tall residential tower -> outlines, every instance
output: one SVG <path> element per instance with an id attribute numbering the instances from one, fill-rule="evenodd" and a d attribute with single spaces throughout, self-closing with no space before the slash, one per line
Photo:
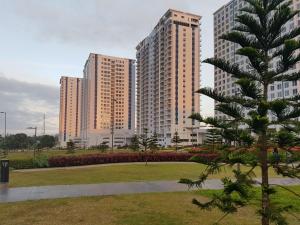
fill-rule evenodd
<path id="1" fill-rule="evenodd" d="M 60 80 L 60 102 L 59 125 L 59 139 L 61 146 L 66 146 L 66 143 L 71 140 L 75 142 L 79 141 L 80 136 L 81 116 L 82 79 L 80 78 L 62 76 Z"/>
<path id="2" fill-rule="evenodd" d="M 133 136 L 135 128 L 135 60 L 114 57 L 97 54 L 90 54 L 84 68 L 83 89 L 82 114 L 81 135 L 82 142 L 86 146 L 94 146 L 106 142 L 111 145 L 112 139 L 114 140 L 114 146 L 121 146 L 129 143 L 131 137 Z"/>
<path id="3" fill-rule="evenodd" d="M 193 113 L 198 113 L 200 110 L 200 103 L 199 94 L 194 92 L 200 88 L 200 16 L 174 10 L 168 10 L 148 36 L 138 44 L 137 48 L 137 131 L 140 135 L 146 128 L 148 133 L 157 134 L 161 145 L 172 145 L 171 140 L 175 132 L 178 132 L 181 139 L 183 139 L 184 144 L 190 144 L 197 140 L 197 132 L 192 131 L 197 128 L 196 123 L 188 118 Z"/>

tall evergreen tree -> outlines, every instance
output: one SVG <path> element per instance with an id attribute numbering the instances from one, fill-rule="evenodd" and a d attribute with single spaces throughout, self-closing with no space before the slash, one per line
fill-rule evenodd
<path id="1" fill-rule="evenodd" d="M 132 151 L 138 151 L 139 149 L 139 137 L 138 135 L 134 135 L 131 139 L 130 145 L 129 146 Z"/>
<path id="2" fill-rule="evenodd" d="M 145 157 L 145 164 L 147 167 L 148 163 L 148 151 L 149 151 L 155 148 L 154 144 L 155 145 L 157 143 L 156 140 L 154 140 L 153 136 L 149 137 L 147 129 L 144 129 L 144 133 L 140 135 L 139 139 L 140 151 L 144 153 Z"/>
<path id="3" fill-rule="evenodd" d="M 281 132 L 287 132 L 299 135 L 300 124 L 296 118 L 300 117 L 300 95 L 283 99 L 272 100 L 268 99 L 270 85 L 279 82 L 299 81 L 300 71 L 289 70 L 300 61 L 300 42 L 297 38 L 300 34 L 300 26 L 286 33 L 282 32 L 285 24 L 300 12 L 292 9 L 291 1 L 277 0 L 245 0 L 246 6 L 241 9 L 236 19 L 237 24 L 232 31 L 220 37 L 224 40 L 235 43 L 241 47 L 236 52 L 236 54 L 247 58 L 249 70 L 243 70 L 238 64 L 232 63 L 223 59 L 211 58 L 204 61 L 230 74 L 236 80 L 236 84 L 241 88 L 238 96 L 226 96 L 216 90 L 204 87 L 197 92 L 212 98 L 217 102 L 216 110 L 228 116 L 232 120 L 223 120 L 216 118 L 204 118 L 199 114 L 193 114 L 191 118 L 210 125 L 223 131 L 223 134 L 233 134 L 233 139 L 240 143 L 234 151 L 230 148 L 224 148 L 218 159 L 207 164 L 208 167 L 198 180 L 181 179 L 181 182 L 193 186 L 201 186 L 208 176 L 220 170 L 220 168 L 227 164 L 231 165 L 240 164 L 250 169 L 247 171 L 233 170 L 234 178 L 232 179 L 227 177 L 223 179 L 224 189 L 221 194 L 217 194 L 208 202 L 202 203 L 195 199 L 193 203 L 204 209 L 218 208 L 227 215 L 235 212 L 240 208 L 246 206 L 252 198 L 251 191 L 254 184 L 259 184 L 261 191 L 261 206 L 258 211 L 261 216 L 261 225 L 268 225 L 272 222 L 279 225 L 287 224 L 283 213 L 289 211 L 290 207 L 283 207 L 270 202 L 270 196 L 275 194 L 276 190 L 269 180 L 269 169 L 274 168 L 277 173 L 286 177 L 300 178 L 300 166 L 287 166 L 281 159 L 274 161 L 269 158 L 268 149 L 276 144 L 272 140 L 271 129 L 275 127 L 280 128 Z M 255 167 L 260 167 L 262 179 L 260 183 L 253 179 L 253 171 Z M 286 143 L 280 142 L 281 147 L 284 151 L 289 148 L 283 148 Z M 296 159 L 291 151 L 291 163 Z M 273 63 L 278 63 L 276 68 L 272 67 Z M 275 119 L 270 120 L 270 115 Z M 233 124 L 237 124 L 237 129 Z"/>
<path id="4" fill-rule="evenodd" d="M 172 139 L 172 143 L 176 144 L 175 145 L 175 148 L 177 152 L 178 150 L 178 143 L 179 145 L 182 141 L 177 131 L 174 133 L 174 135 Z"/>
<path id="5" fill-rule="evenodd" d="M 222 144 L 222 136 L 221 136 L 219 131 L 216 129 L 209 129 L 207 132 L 207 133 L 205 137 L 205 144 L 209 146 L 211 146 L 213 151 L 215 150 L 215 146 L 218 145 Z"/>
<path id="6" fill-rule="evenodd" d="M 153 152 L 157 151 L 159 150 L 158 137 L 157 133 L 154 133 L 150 138 L 149 149 Z"/>

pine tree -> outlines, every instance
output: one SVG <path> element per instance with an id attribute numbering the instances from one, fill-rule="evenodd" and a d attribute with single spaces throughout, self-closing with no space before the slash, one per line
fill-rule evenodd
<path id="1" fill-rule="evenodd" d="M 221 136 L 219 131 L 216 129 L 208 129 L 207 133 L 205 137 L 205 144 L 209 146 L 211 146 L 213 151 L 215 150 L 215 146 L 218 145 L 222 144 L 222 136 Z"/>
<path id="2" fill-rule="evenodd" d="M 131 139 L 131 142 L 129 147 L 134 151 L 138 151 L 139 149 L 139 139 L 138 135 L 134 135 Z"/>
<path id="3" fill-rule="evenodd" d="M 182 141 L 177 131 L 174 133 L 174 135 L 172 139 L 172 143 L 176 144 L 175 145 L 175 148 L 177 152 L 178 150 L 178 143 L 179 145 Z"/>
<path id="4" fill-rule="evenodd" d="M 241 164 L 249 171 L 233 170 L 234 178 L 232 179 L 227 177 L 222 180 L 224 188 L 221 194 L 215 194 L 210 202 L 202 203 L 194 198 L 193 203 L 204 209 L 219 208 L 226 215 L 234 213 L 240 208 L 248 205 L 254 197 L 250 194 L 254 184 L 259 184 L 261 192 L 261 206 L 258 211 L 261 217 L 261 225 L 269 225 L 271 222 L 280 225 L 288 224 L 283 214 L 289 211 L 291 207 L 282 207 L 270 202 L 270 196 L 276 194 L 275 185 L 271 185 L 269 181 L 269 169 L 273 168 L 280 175 L 292 178 L 300 178 L 300 166 L 288 166 L 281 159 L 273 161 L 268 154 L 269 148 L 279 144 L 274 141 L 271 134 L 276 126 L 283 132 L 299 135 L 300 123 L 296 120 L 300 115 L 300 95 L 284 99 L 268 100 L 269 86 L 277 82 L 297 81 L 300 77 L 300 72 L 294 72 L 290 69 L 300 61 L 300 42 L 297 38 L 300 34 L 300 27 L 296 28 L 286 33 L 282 33 L 284 25 L 300 12 L 292 9 L 291 2 L 282 0 L 245 0 L 246 6 L 242 8 L 236 18 L 237 26 L 233 28 L 233 31 L 220 37 L 224 40 L 235 43 L 241 47 L 236 52 L 236 54 L 247 58 L 249 69 L 243 70 L 238 64 L 232 63 L 223 59 L 211 58 L 204 61 L 230 74 L 235 80 L 240 89 L 239 95 L 233 96 L 226 96 L 216 90 L 204 87 L 197 92 L 212 98 L 217 102 L 216 110 L 228 116 L 231 120 L 224 120 L 216 118 L 205 118 L 198 114 L 193 114 L 190 118 L 208 124 L 222 131 L 222 135 L 228 139 L 229 147 L 223 148 L 219 158 L 212 162 L 207 163 L 207 169 L 203 172 L 198 180 L 181 179 L 181 182 L 191 186 L 201 186 L 208 176 L 219 171 L 222 166 Z M 260 183 L 253 179 L 253 171 L 256 167 L 260 167 L 262 179 Z M 288 151 L 287 143 L 280 142 L 281 151 Z M 233 140 L 238 143 L 234 149 L 229 145 Z M 291 151 L 290 162 L 295 162 L 296 158 Z M 277 61 L 277 68 L 271 67 Z M 277 186 L 281 188 L 290 190 L 286 187 Z"/>
<path id="5" fill-rule="evenodd" d="M 139 145 L 141 146 L 140 151 L 144 153 L 145 157 L 145 164 L 147 167 L 148 163 L 148 151 L 149 151 L 154 148 L 155 143 L 156 143 L 153 137 L 154 136 L 149 137 L 147 129 L 144 129 L 144 133 L 140 135 L 139 140 Z"/>
<path id="6" fill-rule="evenodd" d="M 154 133 L 150 138 L 149 149 L 153 152 L 157 151 L 159 150 L 158 137 L 157 133 Z"/>

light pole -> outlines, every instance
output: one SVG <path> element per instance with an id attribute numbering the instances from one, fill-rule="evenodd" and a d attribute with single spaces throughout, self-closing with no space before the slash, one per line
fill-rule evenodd
<path id="1" fill-rule="evenodd" d="M 35 137 L 35 141 L 36 141 L 37 131 L 37 127 L 27 127 L 27 129 L 34 130 L 35 130 L 34 137 Z M 35 158 L 36 152 L 36 148 L 35 145 L 33 151 L 34 149 L 34 160 Z"/>
<path id="2" fill-rule="evenodd" d="M 114 148 L 114 131 L 115 115 L 115 103 L 117 103 L 117 100 L 114 98 L 112 98 L 112 106 L 111 121 L 111 141 L 112 141 L 111 146 L 112 152 Z"/>
<path id="3" fill-rule="evenodd" d="M 4 114 L 4 147 L 7 147 L 5 146 L 6 142 L 6 138 L 7 134 L 6 130 L 7 122 L 7 113 L 5 112 L 0 112 L 0 114 Z M 5 156 L 7 154 L 7 150 L 5 150 Z"/>
<path id="4" fill-rule="evenodd" d="M 35 137 L 37 136 L 37 127 L 28 127 L 27 129 L 35 130 L 34 138 Z"/>

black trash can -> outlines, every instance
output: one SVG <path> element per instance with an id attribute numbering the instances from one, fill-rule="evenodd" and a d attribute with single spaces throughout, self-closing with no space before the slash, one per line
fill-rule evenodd
<path id="1" fill-rule="evenodd" d="M 0 160 L 1 173 L 0 176 L 0 183 L 4 183 L 4 184 L 9 182 L 9 160 Z"/>

